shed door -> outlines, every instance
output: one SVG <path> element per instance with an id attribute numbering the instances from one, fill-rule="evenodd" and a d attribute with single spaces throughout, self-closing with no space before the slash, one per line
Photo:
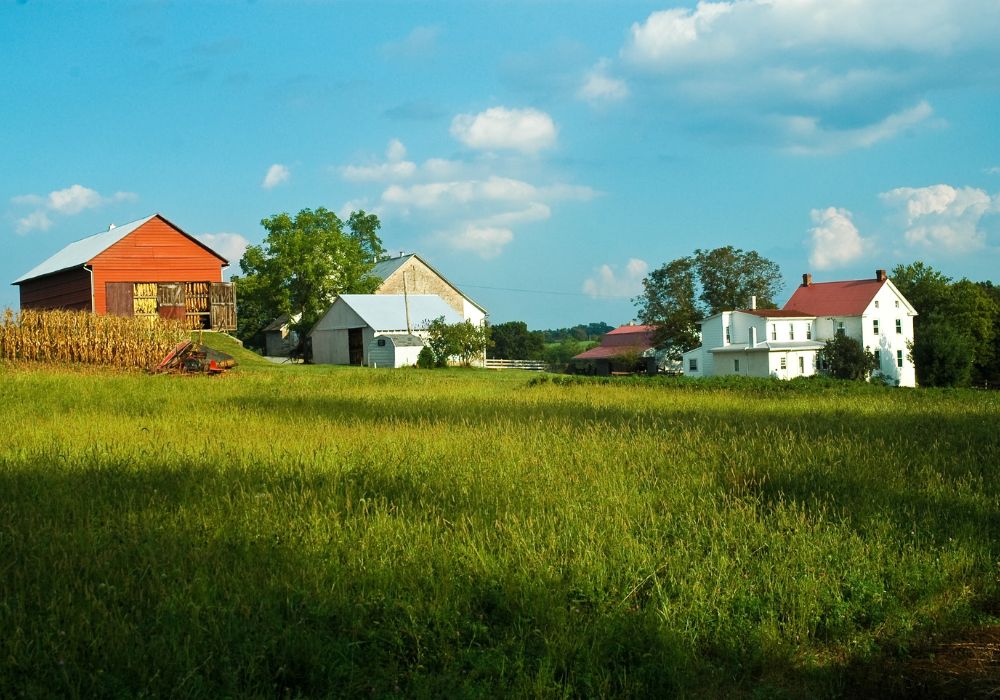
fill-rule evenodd
<path id="1" fill-rule="evenodd" d="M 108 282 L 106 285 L 106 313 L 121 316 L 133 316 L 133 283 L 129 282 Z"/>
<path id="2" fill-rule="evenodd" d="M 158 301 L 158 311 L 161 318 L 179 320 L 183 321 L 185 317 L 184 285 L 181 283 L 168 283 L 166 284 L 159 284 L 157 289 Z"/>
<path id="3" fill-rule="evenodd" d="M 235 293 L 232 283 L 211 283 L 210 290 L 211 318 L 211 326 L 213 330 L 234 330 L 236 326 Z"/>
<path id="4" fill-rule="evenodd" d="M 348 337 L 349 363 L 352 365 L 361 365 L 363 362 L 363 328 L 353 328 L 348 330 Z"/>

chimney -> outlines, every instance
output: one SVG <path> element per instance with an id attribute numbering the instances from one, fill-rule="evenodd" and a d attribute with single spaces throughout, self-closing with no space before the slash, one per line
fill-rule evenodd
<path id="1" fill-rule="evenodd" d="M 757 299 L 758 298 L 754 295 L 751 296 L 750 305 L 750 309 L 754 311 L 757 307 L 756 301 Z"/>
<path id="2" fill-rule="evenodd" d="M 887 281 L 887 274 L 885 269 L 876 269 L 876 280 L 881 281 Z"/>
<path id="3" fill-rule="evenodd" d="M 812 277 L 811 273 L 804 273 L 802 276 L 802 286 L 807 287 L 811 286 L 812 282 Z"/>

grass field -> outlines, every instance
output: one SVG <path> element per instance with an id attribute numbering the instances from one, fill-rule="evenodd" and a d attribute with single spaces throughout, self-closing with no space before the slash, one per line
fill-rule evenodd
<path id="1" fill-rule="evenodd" d="M 89 369 L 0 366 L 0 697 L 547 696 L 824 696 L 915 693 L 912 662 L 936 644 L 995 625 L 1000 611 L 1000 395 L 967 391 L 913 391 L 819 383 L 552 382 L 515 372 L 384 370 L 269 365 L 241 353 L 242 367 L 222 377 L 157 376 Z"/>

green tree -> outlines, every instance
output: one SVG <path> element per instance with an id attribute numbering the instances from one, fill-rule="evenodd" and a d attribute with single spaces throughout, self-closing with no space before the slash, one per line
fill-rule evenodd
<path id="1" fill-rule="evenodd" d="M 352 213 L 346 225 L 336 214 L 324 208 L 314 210 L 304 209 L 293 217 L 284 212 L 261 220 L 267 234 L 262 244 L 249 246 L 240 262 L 243 275 L 233 279 L 237 284 L 241 338 L 252 335 L 268 322 L 281 314 L 301 315 L 300 329 L 309 329 L 326 309 L 334 295 L 346 293 L 372 293 L 380 282 L 369 274 L 375 263 L 385 252 L 377 233 L 380 226 L 377 216 L 360 211 Z"/>
<path id="2" fill-rule="evenodd" d="M 485 325 L 477 325 L 468 320 L 451 324 L 447 323 L 443 316 L 431 321 L 428 326 L 428 345 L 433 353 L 438 366 L 447 366 L 450 358 L 458 358 L 462 365 L 468 366 L 476 359 L 482 357 L 490 345 L 489 327 Z"/>
<path id="3" fill-rule="evenodd" d="M 525 322 L 521 321 L 511 321 L 490 326 L 490 332 L 492 343 L 491 357 L 519 360 L 535 359 L 541 356 L 544 346 L 542 333 L 529 331 Z"/>
<path id="4" fill-rule="evenodd" d="M 832 376 L 839 379 L 858 380 L 866 380 L 879 365 L 879 359 L 876 353 L 865 350 L 859 341 L 844 334 L 837 333 L 835 337 L 827 341 L 818 354 L 821 367 Z"/>
<path id="5" fill-rule="evenodd" d="M 970 336 L 957 328 L 952 318 L 940 312 L 932 312 L 924 320 L 920 327 L 914 331 L 914 340 L 910 345 L 910 356 L 916 368 L 918 382 L 922 386 L 938 387 L 965 386 L 969 383 L 972 371 L 973 359 Z"/>
<path id="6" fill-rule="evenodd" d="M 683 352 L 697 346 L 699 342 L 698 323 L 700 319 L 723 310 L 746 308 L 755 296 L 759 308 L 773 308 L 775 299 L 781 288 L 780 266 L 755 251 L 747 251 L 727 246 L 710 250 L 697 249 L 693 255 L 672 260 L 650 273 L 643 281 L 643 293 L 635 300 L 639 308 L 639 318 L 645 324 L 658 326 L 654 341 L 658 347 L 666 350 L 669 358 L 678 360 Z"/>

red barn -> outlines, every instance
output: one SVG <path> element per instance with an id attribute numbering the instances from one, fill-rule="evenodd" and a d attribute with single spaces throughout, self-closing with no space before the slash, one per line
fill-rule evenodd
<path id="1" fill-rule="evenodd" d="M 187 320 L 192 326 L 222 330 L 235 328 L 235 300 L 231 284 L 222 282 L 222 268 L 230 264 L 223 257 L 158 214 L 154 215 L 93 235 L 70 244 L 15 281 L 20 290 L 21 309 L 73 309 L 88 310 L 101 315 L 154 316 Z"/>

